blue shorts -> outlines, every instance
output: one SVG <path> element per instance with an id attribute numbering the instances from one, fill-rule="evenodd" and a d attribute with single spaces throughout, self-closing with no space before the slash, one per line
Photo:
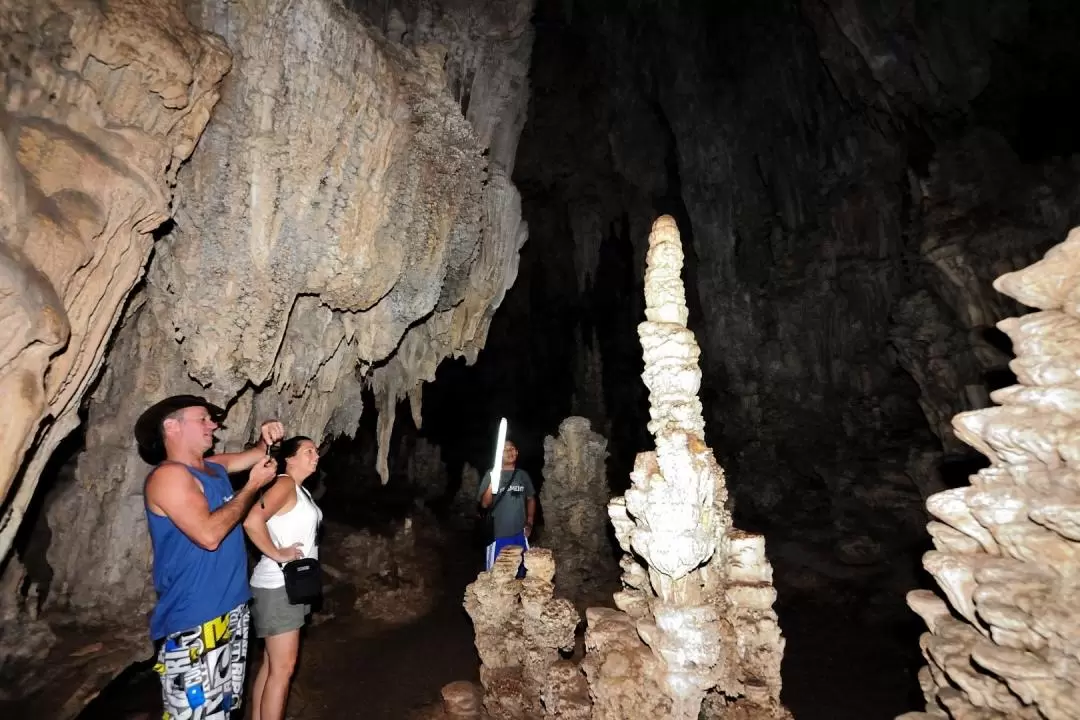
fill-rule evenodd
<path id="1" fill-rule="evenodd" d="M 490 571 L 501 549 L 508 546 L 518 546 L 528 550 L 529 546 L 528 541 L 523 531 L 515 535 L 496 538 L 494 542 L 487 546 L 485 552 L 485 571 Z M 525 569 L 523 561 L 517 575 L 519 579 L 525 577 Z"/>

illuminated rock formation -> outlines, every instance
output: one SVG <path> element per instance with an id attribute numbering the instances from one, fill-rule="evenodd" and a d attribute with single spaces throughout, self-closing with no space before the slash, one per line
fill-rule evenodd
<path id="1" fill-rule="evenodd" d="M 719 711 L 728 703 L 759 718 L 788 716 L 779 703 L 780 667 L 784 645 L 772 606 L 776 596 L 762 537 L 739 532 L 732 527 L 723 473 L 705 442 L 698 390 L 700 385 L 699 350 L 692 332 L 686 327 L 687 311 L 681 275 L 683 256 L 677 225 L 670 216 L 656 219 L 650 237 L 645 283 L 646 321 L 638 325 L 645 363 L 643 378 L 650 391 L 650 430 L 656 441 L 656 451 L 638 454 L 630 490 L 608 506 L 619 543 L 628 553 L 622 561 L 624 590 L 615 595 L 616 605 L 634 621 L 633 626 L 658 660 L 656 685 L 671 704 L 667 717 L 696 720 L 708 691 L 727 699 L 714 706 Z M 614 633 L 602 641 L 590 625 L 586 641 L 601 658 L 585 665 L 599 710 L 627 706 L 603 692 L 619 692 L 626 685 L 610 684 L 603 655 L 627 652 L 613 644 Z M 660 707 L 663 700 L 654 698 L 639 707 Z M 593 717 L 615 718 L 619 713 L 609 710 Z M 619 644 L 633 646 L 632 638 L 621 638 Z M 647 684 L 633 688 L 639 696 Z M 621 717 L 652 717 L 646 714 Z"/>
<path id="2" fill-rule="evenodd" d="M 918 675 L 927 702 L 925 712 L 906 713 L 903 720 L 941 718 L 989 720 L 1075 719 L 1080 702 L 1080 615 L 1076 603 L 1076 578 L 1080 562 L 1080 377 L 1077 370 L 1080 354 L 1080 229 L 1072 230 L 1065 242 L 1050 250 L 1040 262 L 997 279 L 994 288 L 1039 311 L 997 324 L 1011 338 L 1016 358 L 1009 364 L 1019 383 L 992 393 L 996 407 L 958 414 L 952 421 L 956 436 L 985 455 L 992 464 L 971 477 L 971 485 L 931 495 L 926 506 L 935 519 L 927 526 L 937 548 L 924 556 L 924 566 L 935 577 L 948 602 L 929 590 L 912 591 L 907 602 L 926 622 L 929 629 L 920 642 L 928 664 Z"/>

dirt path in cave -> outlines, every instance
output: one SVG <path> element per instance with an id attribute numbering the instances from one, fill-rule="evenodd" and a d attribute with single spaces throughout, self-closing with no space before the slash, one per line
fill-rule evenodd
<path id="1" fill-rule="evenodd" d="M 465 587 L 476 578 L 479 558 L 470 557 L 468 541 L 462 538 L 460 546 L 443 548 L 443 592 L 431 612 L 411 623 L 394 627 L 366 619 L 352 612 L 352 588 L 342 585 L 328 592 L 328 601 L 347 610 L 307 629 L 288 709 L 288 720 L 316 720 L 360 718 L 367 720 L 405 720 L 422 708 L 440 703 L 440 688 L 456 680 L 478 680 L 479 660 L 475 650 L 471 622 L 461 605 Z"/>

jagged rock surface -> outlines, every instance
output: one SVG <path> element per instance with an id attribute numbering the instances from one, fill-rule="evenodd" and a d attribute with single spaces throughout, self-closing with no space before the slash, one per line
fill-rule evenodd
<path id="1" fill-rule="evenodd" d="M 544 545 L 553 551 L 557 565 L 556 583 L 560 595 L 571 598 L 581 611 L 593 603 L 603 603 L 617 585 L 618 567 L 609 538 L 609 527 L 606 507 L 610 497 L 607 475 L 607 441 L 592 429 L 588 419 L 581 417 L 569 417 L 560 424 L 558 435 L 544 438 L 544 483 L 539 495 L 544 515 Z"/>
<path id="2" fill-rule="evenodd" d="M 585 639 L 586 655 L 582 663 L 593 701 L 593 720 L 625 720 L 629 718 L 664 718 L 670 716 L 672 701 L 661 682 L 664 672 L 661 658 L 642 642 L 633 617 L 623 612 L 607 608 L 589 608 L 586 613 L 587 630 Z"/>
<path id="3" fill-rule="evenodd" d="M 656 440 L 656 451 L 638 454 L 630 490 L 608 506 L 618 541 L 627 554 L 622 564 L 624 590 L 615 595 L 615 604 L 633 620 L 639 635 L 660 660 L 656 681 L 671 702 L 667 717 L 691 720 L 698 719 L 706 693 L 714 689 L 731 701 L 744 700 L 759 718 L 790 718 L 780 703 L 780 667 L 784 645 L 772 606 L 776 596 L 772 583 L 772 570 L 764 551 L 764 538 L 734 530 L 728 509 L 724 474 L 704 440 L 704 425 L 698 391 L 700 385 L 699 350 L 692 332 L 685 327 L 688 313 L 682 281 L 683 250 L 675 219 L 664 215 L 655 221 L 650 237 L 645 284 L 646 320 L 638 326 L 645 366 L 643 378 L 650 391 L 650 431 Z M 634 711 L 626 718 L 654 717 Z M 605 685 L 607 680 L 601 671 L 595 681 Z M 600 644 L 600 654 L 613 652 Z"/>
<path id="4" fill-rule="evenodd" d="M 588 697 L 573 679 L 578 670 L 560 663 L 559 652 L 573 650 L 579 616 L 570 601 L 553 597 L 555 564 L 550 550 L 535 548 L 524 553 L 527 575 L 522 581 L 515 578 L 523 553 L 520 547 L 503 548 L 491 570 L 483 573 L 466 589 L 464 605 L 474 624 L 476 647 L 481 660 L 480 677 L 485 690 L 483 706 L 492 720 L 527 720 L 543 717 L 587 718 Z M 551 708 L 556 714 L 545 714 L 545 708 Z"/>
<path id="5" fill-rule="evenodd" d="M 991 720 L 1074 719 L 1080 703 L 1080 663 L 1077 659 L 1076 573 L 1080 564 L 1078 506 L 1080 499 L 1080 448 L 1077 444 L 1080 405 L 1076 361 L 1080 348 L 1080 229 L 1074 229 L 1064 243 L 1050 250 L 1042 260 L 1022 270 L 1003 275 L 994 282 L 994 288 L 1039 311 L 997 323 L 1012 341 L 1016 357 L 1010 364 L 1019 383 L 993 392 L 996 407 L 958 414 L 952 421 L 957 437 L 988 457 L 990 466 L 971 476 L 971 485 L 937 493 L 926 502 L 934 520 L 927 526 L 937 548 L 924 556 L 924 566 L 936 579 L 949 603 L 926 589 L 909 593 L 908 602 L 930 628 L 920 642 L 928 664 L 918 676 L 927 701 L 926 711 L 903 714 L 904 720 L 940 718 Z"/>
<path id="6" fill-rule="evenodd" d="M 219 84 L 232 59 L 220 37 L 190 25 L 181 3 L 173 0 L 119 0 L 105 4 L 12 1 L 0 3 L 0 95 L 4 102 L 0 159 L 0 392 L 6 405 L 0 423 L 0 563 L 5 558 L 45 464 L 62 439 L 79 424 L 79 407 L 97 374 L 126 299 L 144 271 L 155 230 L 168 219 L 174 205 L 173 190 L 179 165 L 191 154 L 219 97 Z M 5 503 L 9 490 L 18 493 Z"/>
<path id="7" fill-rule="evenodd" d="M 58 591 L 51 601 L 87 621 L 145 610 L 151 601 L 149 554 L 139 495 L 145 467 L 135 455 L 129 428 L 144 404 L 172 392 L 197 391 L 231 408 L 220 447 L 234 448 L 250 437 L 258 420 L 276 416 L 293 432 L 321 438 L 355 431 L 362 408 L 361 391 L 371 385 L 379 413 L 380 473 L 386 481 L 389 438 L 396 401 L 417 389 L 444 356 L 461 355 L 472 361 L 484 342 L 490 318 L 515 275 L 518 251 L 525 239 L 517 191 L 507 178 L 528 93 L 525 79 L 531 42 L 528 2 L 505 4 L 489 12 L 422 5 L 402 45 L 388 39 L 356 12 L 333 0 L 253 6 L 209 0 L 192 6 L 192 19 L 221 33 L 238 58 L 217 115 L 177 185 L 185 203 L 170 234 L 158 243 L 144 294 L 129 308 L 89 410 L 91 424 L 74 485 L 64 488 L 48 510 L 49 525 L 67 527 L 48 549 Z M 470 72 L 481 65 L 472 96 L 486 98 L 465 117 L 451 81 L 457 72 Z"/>
<path id="8" fill-rule="evenodd" d="M 442 564 L 437 549 L 445 546 L 450 541 L 440 533 L 434 519 L 426 514 L 417 514 L 394 524 L 393 532 L 355 531 L 336 523 L 327 523 L 321 553 L 343 581 L 355 588 L 356 598 L 352 608 L 343 608 L 334 614 L 346 616 L 353 615 L 392 625 L 403 625 L 414 622 L 430 611 L 440 597 Z"/>
<path id="9" fill-rule="evenodd" d="M 419 438 L 413 443 L 402 443 L 400 452 L 407 453 L 402 464 L 406 466 L 408 479 L 418 501 L 427 503 L 445 497 L 449 480 L 446 467 L 443 461 L 441 447 L 423 438 Z"/>
<path id="10" fill-rule="evenodd" d="M 477 497 L 480 481 L 480 471 L 467 463 L 463 467 L 461 473 L 461 483 L 452 501 L 453 517 L 462 524 L 468 526 L 475 522 L 478 516 L 478 506 Z"/>

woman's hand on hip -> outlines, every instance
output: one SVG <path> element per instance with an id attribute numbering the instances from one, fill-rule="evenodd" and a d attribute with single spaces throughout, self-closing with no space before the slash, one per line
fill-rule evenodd
<path id="1" fill-rule="evenodd" d="M 298 542 L 285 548 L 278 548 L 278 556 L 274 560 L 280 563 L 285 563 L 304 558 L 303 548 L 303 543 Z"/>

